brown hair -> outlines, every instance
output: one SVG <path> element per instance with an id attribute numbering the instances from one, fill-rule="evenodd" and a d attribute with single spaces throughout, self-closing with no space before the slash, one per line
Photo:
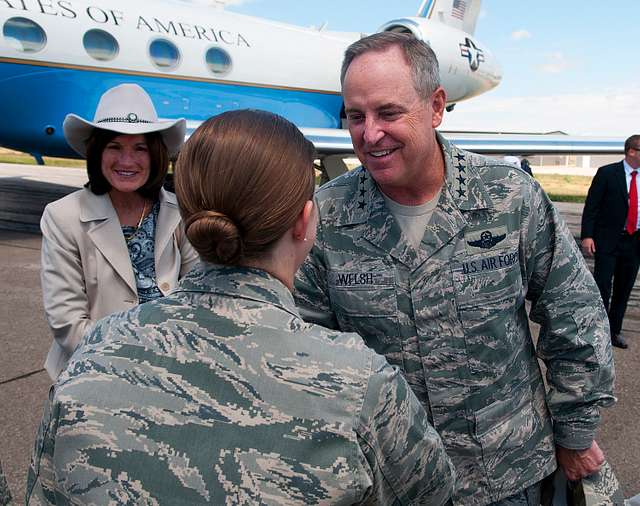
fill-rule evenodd
<path id="1" fill-rule="evenodd" d="M 640 145 L 640 135 L 636 134 L 635 134 L 626 139 L 624 147 L 625 156 L 627 154 L 630 149 L 634 149 L 636 146 L 637 148 L 639 143 Z"/>
<path id="2" fill-rule="evenodd" d="M 85 186 L 97 195 L 102 195 L 111 191 L 111 186 L 102 173 L 102 157 L 105 147 L 115 138 L 121 135 L 128 135 L 109 130 L 95 128 L 87 142 L 86 156 L 87 160 L 87 170 L 89 182 Z M 144 134 L 150 158 L 150 174 L 148 180 L 136 192 L 142 196 L 154 201 L 158 199 L 160 190 L 164 182 L 169 166 L 169 159 L 168 152 L 160 133 L 154 132 Z"/>
<path id="3" fill-rule="evenodd" d="M 209 262 L 236 265 L 245 260 L 261 257 L 294 224 L 306 201 L 312 199 L 315 185 L 313 162 L 315 155 L 314 147 L 292 123 L 277 115 L 263 111 L 251 110 L 229 111 L 211 118 L 201 125 L 184 145 L 176 163 L 175 174 L 175 188 L 186 230 L 187 237 L 202 259 Z"/>
<path id="4" fill-rule="evenodd" d="M 427 98 L 440 86 L 439 64 L 435 54 L 428 44 L 411 34 L 392 32 L 379 32 L 355 41 L 346 49 L 341 69 L 341 85 L 343 85 L 349 67 L 355 58 L 369 52 L 382 52 L 396 46 L 402 50 L 405 60 L 411 71 L 413 79 L 414 88 L 420 97 Z"/>

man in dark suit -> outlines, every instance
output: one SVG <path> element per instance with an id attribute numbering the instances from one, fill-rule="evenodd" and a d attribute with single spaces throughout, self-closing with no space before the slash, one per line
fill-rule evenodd
<path id="1" fill-rule="evenodd" d="M 623 349 L 629 347 L 621 333 L 623 319 L 629 297 L 634 284 L 640 263 L 639 199 L 640 191 L 640 135 L 633 135 L 625 141 L 625 157 L 622 161 L 599 168 L 593 180 L 587 196 L 582 217 L 582 228 L 581 232 L 582 248 L 586 255 L 595 255 L 595 263 L 594 276 L 609 316 L 612 344 Z"/>

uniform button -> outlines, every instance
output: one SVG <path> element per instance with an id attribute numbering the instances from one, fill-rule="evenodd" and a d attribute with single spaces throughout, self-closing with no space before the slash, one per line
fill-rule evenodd
<path id="1" fill-rule="evenodd" d="M 160 286 L 160 287 L 163 292 L 169 291 L 170 287 L 168 283 L 167 282 L 163 282 Z"/>

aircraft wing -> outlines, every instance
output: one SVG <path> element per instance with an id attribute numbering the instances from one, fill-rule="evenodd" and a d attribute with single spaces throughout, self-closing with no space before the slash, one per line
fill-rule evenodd
<path id="1" fill-rule="evenodd" d="M 455 145 L 462 149 L 481 154 L 509 154 L 522 155 L 545 154 L 624 154 L 624 138 L 575 136 L 560 134 L 535 134 L 468 132 L 439 131 L 442 135 Z M 302 132 L 315 146 L 319 154 L 353 153 L 353 148 L 348 131 L 341 129 L 301 128 Z"/>
<path id="2" fill-rule="evenodd" d="M 458 147 L 473 152 L 487 154 L 509 154 L 522 155 L 545 154 L 574 154 L 578 155 L 595 154 L 623 154 L 625 138 L 607 137 L 576 136 L 561 134 L 539 134 L 464 132 L 440 131 L 444 136 Z"/>
<path id="3" fill-rule="evenodd" d="M 309 141 L 313 143 L 316 149 L 319 154 L 328 154 L 353 153 L 354 151 L 351 139 L 348 130 L 344 129 L 312 128 L 300 128 L 301 131 Z"/>

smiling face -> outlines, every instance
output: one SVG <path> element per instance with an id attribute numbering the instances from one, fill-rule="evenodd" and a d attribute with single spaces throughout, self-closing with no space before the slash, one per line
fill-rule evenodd
<path id="1" fill-rule="evenodd" d="M 119 135 L 107 143 L 102 153 L 101 164 L 101 170 L 104 177 L 111 186 L 111 191 L 127 193 L 136 191 L 146 183 L 150 175 L 150 158 L 148 146 L 144 135 Z"/>
<path id="2" fill-rule="evenodd" d="M 434 129 L 441 124 L 447 96 L 440 87 L 427 99 L 418 95 L 410 69 L 399 46 L 393 46 L 386 50 L 366 52 L 355 58 L 346 72 L 343 87 L 343 95 L 348 125 L 355 151 L 357 156 L 383 190 L 387 188 L 410 188 L 424 179 L 425 172 L 429 170 L 435 158 L 441 156 Z"/>

